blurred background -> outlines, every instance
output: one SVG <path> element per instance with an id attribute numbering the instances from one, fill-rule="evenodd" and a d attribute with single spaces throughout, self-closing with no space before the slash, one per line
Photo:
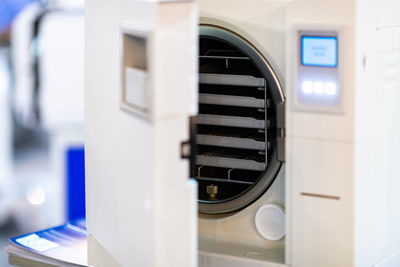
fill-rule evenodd
<path id="1" fill-rule="evenodd" d="M 5 250 L 9 237 L 61 224 L 67 221 L 85 217 L 84 181 L 83 114 L 83 56 L 84 0 L 0 0 L 0 249 Z M 0 256 L 0 266 L 9 266 L 6 253 L 2 252 Z"/>

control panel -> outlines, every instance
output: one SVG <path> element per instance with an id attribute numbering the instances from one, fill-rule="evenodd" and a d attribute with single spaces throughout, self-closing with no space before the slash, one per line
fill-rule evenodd
<path id="1" fill-rule="evenodd" d="M 339 31 L 308 31 L 298 30 L 297 35 L 296 49 L 298 53 L 296 57 L 297 61 L 296 67 L 295 92 L 294 108 L 299 110 L 321 112 L 330 112 L 341 113 L 341 89 L 340 75 L 341 65 L 339 45 L 341 41 Z"/>

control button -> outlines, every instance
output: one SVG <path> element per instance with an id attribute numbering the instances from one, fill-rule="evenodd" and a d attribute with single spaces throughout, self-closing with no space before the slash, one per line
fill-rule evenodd
<path id="1" fill-rule="evenodd" d="M 313 88 L 314 93 L 319 95 L 324 93 L 325 86 L 323 82 L 319 81 L 316 81 L 315 83 L 314 81 Z"/>
<path id="2" fill-rule="evenodd" d="M 304 81 L 302 84 L 302 90 L 304 94 L 308 94 L 312 93 L 313 88 L 313 84 L 312 81 Z"/>
<path id="3" fill-rule="evenodd" d="M 327 82 L 326 84 L 326 88 L 325 91 L 327 95 L 332 95 L 332 96 L 337 94 L 337 87 L 335 83 L 331 82 Z"/>

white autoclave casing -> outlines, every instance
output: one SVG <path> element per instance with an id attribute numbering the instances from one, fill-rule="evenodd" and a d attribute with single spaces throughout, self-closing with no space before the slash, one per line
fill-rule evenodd
<path id="1" fill-rule="evenodd" d="M 85 136 L 87 219 L 89 264 L 95 266 L 194 266 L 197 260 L 197 185 L 189 180 L 189 162 L 181 158 L 184 148 L 181 144 L 189 139 L 189 116 L 197 113 L 197 57 L 197 6 L 194 2 L 118 1 L 86 1 L 85 100 Z"/>
<path id="2" fill-rule="evenodd" d="M 254 46 L 267 60 L 278 77 L 286 97 L 286 162 L 272 187 L 254 203 L 233 215 L 216 218 L 199 218 L 199 267 L 232 266 L 298 266 L 302 267 L 337 266 L 367 266 L 390 267 L 400 265 L 400 214 L 397 207 L 400 170 L 396 163 L 400 132 L 398 100 L 400 96 L 400 2 L 391 0 L 378 1 L 318 0 L 276 1 L 216 1 L 200 0 L 199 22 L 225 28 L 241 36 Z M 128 19 L 147 21 L 145 5 L 135 2 L 103 0 L 101 4 L 96 1 L 87 1 L 86 46 L 86 137 L 87 196 L 89 243 L 89 260 L 98 264 L 106 253 L 117 266 L 129 266 L 142 261 L 155 266 L 163 256 L 154 242 L 159 234 L 154 228 L 144 227 L 145 185 L 151 191 L 151 184 L 134 185 L 132 177 L 150 176 L 153 180 L 160 179 L 169 158 L 176 158 L 175 149 L 187 137 L 188 129 L 184 127 L 171 129 L 146 127 L 144 122 L 121 110 L 119 103 L 120 72 L 118 73 L 120 24 Z M 299 108 L 295 102 L 299 61 L 299 32 L 335 33 L 339 40 L 339 68 L 340 108 L 328 112 L 316 104 Z M 273 203 L 283 206 L 286 213 L 286 237 L 278 241 L 266 241 L 257 232 L 254 225 L 254 216 L 260 206 Z M 169 218 L 187 218 L 191 214 L 164 203 Z M 170 168 L 187 177 L 186 164 L 176 162 Z M 153 153 L 165 156 L 156 161 L 138 154 L 147 152 L 150 146 Z M 162 146 L 156 137 L 165 135 L 177 137 L 166 146 Z M 176 257 L 185 257 L 192 247 L 176 247 Z M 166 193 L 171 187 L 162 187 L 153 195 L 154 199 L 171 195 Z M 164 67 L 162 72 L 174 75 L 181 71 L 179 64 L 174 64 L 174 69 Z M 181 98 L 176 105 L 194 104 L 195 97 Z M 180 11 L 171 9 L 166 17 L 180 17 Z M 196 52 L 196 41 L 191 39 L 186 45 Z M 181 228 L 181 234 L 194 237 L 189 228 Z M 153 238 L 148 242 L 136 242 L 137 236 Z M 174 194 L 185 197 L 185 190 L 173 190 Z M 179 243 L 172 237 L 166 249 Z M 180 118 L 184 121 L 191 112 L 182 112 Z"/>
<path id="3" fill-rule="evenodd" d="M 400 4 L 394 1 L 235 1 L 200 1 L 200 22 L 225 28 L 238 34 L 255 46 L 273 67 L 281 82 L 286 95 L 286 177 L 282 170 L 274 186 L 257 201 L 234 215 L 218 219 L 199 219 L 200 266 L 278 266 L 277 262 L 291 266 L 396 266 L 400 264 L 400 233 L 396 226 L 400 218 L 396 208 L 400 198 L 393 188 L 398 188 L 400 172 L 394 161 L 399 147 L 398 137 L 400 128 L 395 122 L 400 114 L 393 99 L 398 99 L 400 52 L 399 24 L 400 20 L 396 14 L 399 10 Z M 299 35 L 302 31 L 318 33 L 335 32 L 339 39 L 339 69 L 340 102 L 334 112 L 313 105 L 300 108 L 296 105 L 297 75 L 299 63 Z M 284 205 L 287 215 L 285 240 L 277 241 L 263 240 L 256 230 L 254 219 L 257 209 L 263 205 L 269 203 Z M 253 258 L 247 262 L 242 258 Z M 285 183 L 286 193 L 282 189 Z"/>

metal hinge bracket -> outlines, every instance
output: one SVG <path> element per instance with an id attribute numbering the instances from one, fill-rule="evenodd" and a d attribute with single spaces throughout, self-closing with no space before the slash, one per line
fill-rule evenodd
<path id="1" fill-rule="evenodd" d="M 180 150 L 181 158 L 184 159 L 188 159 L 190 164 L 189 163 L 190 167 L 189 174 L 190 172 L 190 177 L 195 177 L 196 173 L 196 157 L 197 153 L 196 134 L 196 117 L 192 115 L 189 119 L 189 140 L 185 141 L 181 143 Z"/>

